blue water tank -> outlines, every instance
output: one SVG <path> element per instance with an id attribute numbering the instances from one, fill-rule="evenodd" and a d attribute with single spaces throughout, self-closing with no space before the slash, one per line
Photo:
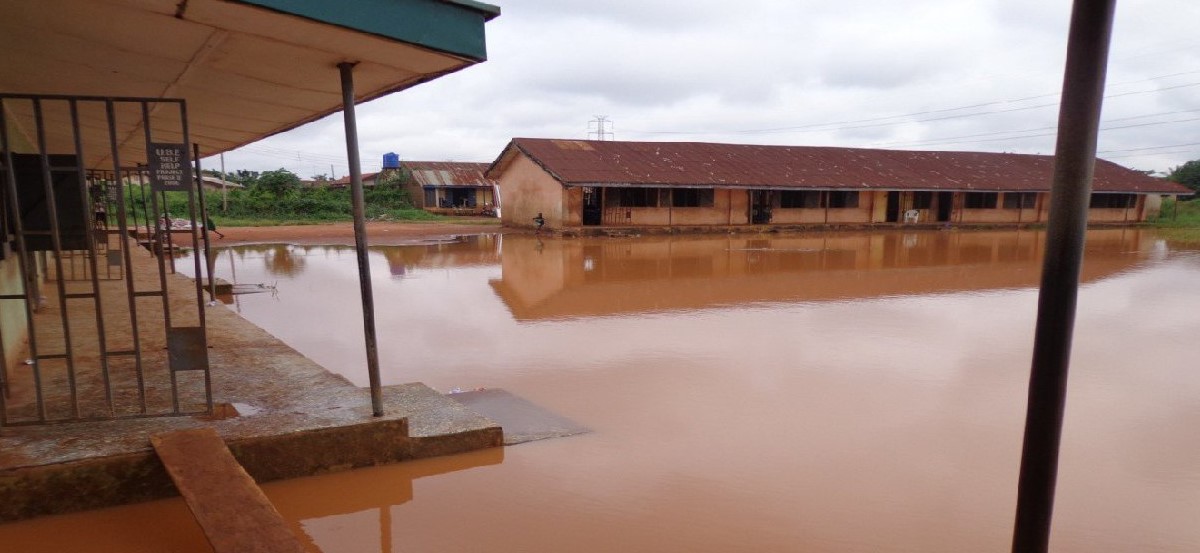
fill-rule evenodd
<path id="1" fill-rule="evenodd" d="M 383 160 L 382 167 L 385 169 L 398 169 L 400 166 L 400 162 L 399 155 L 395 153 L 390 152 L 383 155 Z"/>

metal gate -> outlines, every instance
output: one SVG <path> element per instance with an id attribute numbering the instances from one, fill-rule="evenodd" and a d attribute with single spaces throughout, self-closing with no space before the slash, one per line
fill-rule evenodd
<path id="1" fill-rule="evenodd" d="M 213 401 L 207 350 L 202 282 L 172 275 L 176 241 L 187 243 L 197 252 L 204 229 L 202 197 L 197 208 L 200 168 L 189 139 L 185 101 L 178 99 L 125 98 L 0 94 L 0 235 L 0 347 L 6 355 L 0 366 L 0 426 L 211 413 Z M 175 207 L 185 215 L 172 217 L 168 200 L 187 205 Z M 201 276 L 200 255 L 194 255 L 196 274 Z"/>

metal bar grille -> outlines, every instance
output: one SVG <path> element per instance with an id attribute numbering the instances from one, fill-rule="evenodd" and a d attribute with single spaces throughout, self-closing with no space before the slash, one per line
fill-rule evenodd
<path id="1" fill-rule="evenodd" d="M 190 154 L 186 103 L 177 99 L 12 94 L 0 94 L 0 237 L 0 263 L 16 264 L 20 281 L 7 284 L 0 298 L 6 321 L 26 320 L 19 343 L 0 337 L 7 359 L 15 355 L 27 362 L 13 366 L 0 363 L 0 426 L 10 426 L 212 413 L 213 397 L 206 347 L 206 324 L 202 282 L 195 280 L 195 305 L 181 276 L 174 276 L 174 244 L 166 219 L 191 220 L 190 247 L 199 253 L 203 203 L 197 204 L 200 165 L 182 187 L 167 187 L 153 169 L 163 166 L 154 147 L 179 143 Z M 171 194 L 186 198 L 186 206 L 170 214 Z M 150 260 L 133 250 L 147 234 Z M 192 169 L 186 155 L 179 162 Z"/>

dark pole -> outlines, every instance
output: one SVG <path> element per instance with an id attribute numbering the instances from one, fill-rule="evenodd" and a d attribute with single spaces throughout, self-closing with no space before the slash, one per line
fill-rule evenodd
<path id="1" fill-rule="evenodd" d="M 374 318 L 373 295 L 370 274 L 365 223 L 364 195 L 360 163 L 357 129 L 354 104 L 353 71 L 354 63 L 343 62 L 338 64 L 341 76 L 344 122 L 349 166 L 356 249 L 362 301 L 368 370 L 370 383 L 373 414 L 378 417 L 384 414 Z"/>
<path id="2" fill-rule="evenodd" d="M 1036 325 L 1012 551 L 1016 553 L 1042 553 L 1048 550 L 1052 516 L 1080 269 L 1082 260 L 1110 37 L 1116 0 L 1075 0 L 1072 12 L 1063 90 L 1061 101 L 1050 211 Z"/>
<path id="3" fill-rule="evenodd" d="M 216 259 L 212 258 L 210 236 L 207 229 L 208 217 L 203 178 L 200 162 L 200 152 L 198 143 L 192 144 L 196 185 L 201 219 L 200 224 L 206 264 L 205 268 L 207 272 L 211 305 L 216 305 L 214 267 Z M 197 265 L 196 272 L 199 280 L 200 271 Z"/>

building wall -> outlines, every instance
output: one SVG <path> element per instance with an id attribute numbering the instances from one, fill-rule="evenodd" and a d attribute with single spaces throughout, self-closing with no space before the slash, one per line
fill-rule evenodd
<path id="1" fill-rule="evenodd" d="M 3 346 L 3 359 L 10 374 L 16 365 L 24 356 L 28 334 L 24 301 L 0 300 L 0 336 Z M 24 291 L 20 269 L 20 263 L 15 253 L 9 251 L 5 259 L 0 260 L 0 295 L 22 295 Z M 21 128 L 17 127 L 11 118 L 6 118 L 10 146 L 15 153 L 35 153 L 37 150 Z M 7 215 L 11 207 L 0 201 L 0 207 Z M 31 269 L 37 271 L 37 264 L 32 264 Z M 42 283 L 38 277 L 37 284 Z"/>
<path id="2" fill-rule="evenodd" d="M 1156 217 L 1161 213 L 1164 195 L 1150 194 L 1139 197 L 1139 201 L 1140 211 L 1142 215 L 1142 220 L 1144 220 Z"/>
<path id="3" fill-rule="evenodd" d="M 3 345 L 3 359 L 10 374 L 21 358 L 27 337 L 27 326 L 23 301 L 0 301 L 0 335 Z M 0 294 L 9 295 L 23 295 L 23 288 L 18 260 L 10 254 L 8 258 L 0 261 Z"/>
<path id="4" fill-rule="evenodd" d="M 565 188 L 549 174 L 523 154 L 518 154 L 499 178 L 502 208 L 502 221 L 504 225 L 516 227 L 534 227 L 533 218 L 540 212 L 546 220 L 546 227 L 552 229 L 563 228 L 567 202 Z"/>
<path id="5" fill-rule="evenodd" d="M 548 228 L 582 227 L 583 191 L 580 187 L 564 187 L 525 155 L 517 155 L 500 178 L 504 225 L 530 227 L 538 211 L 544 215 Z M 715 189 L 712 207 L 612 207 L 603 202 L 601 226 L 708 226 L 749 224 L 750 194 L 747 190 Z M 858 208 L 780 208 L 777 200 L 772 212 L 771 224 L 778 225 L 886 223 L 888 211 L 888 190 L 860 191 Z M 1046 223 L 1049 213 L 1049 193 L 1039 193 L 1033 207 L 1014 209 L 1003 209 L 1003 194 L 998 195 L 996 208 L 965 208 L 965 193 L 954 192 L 949 224 L 997 224 Z M 1113 223 L 1142 221 L 1160 211 L 1162 202 L 1160 195 L 1139 195 L 1137 206 L 1120 209 L 1091 209 L 1089 221 Z M 937 223 L 937 196 L 933 208 L 920 210 L 919 223 Z M 903 213 L 911 207 L 912 192 L 900 193 L 899 224 L 904 224 Z"/>

